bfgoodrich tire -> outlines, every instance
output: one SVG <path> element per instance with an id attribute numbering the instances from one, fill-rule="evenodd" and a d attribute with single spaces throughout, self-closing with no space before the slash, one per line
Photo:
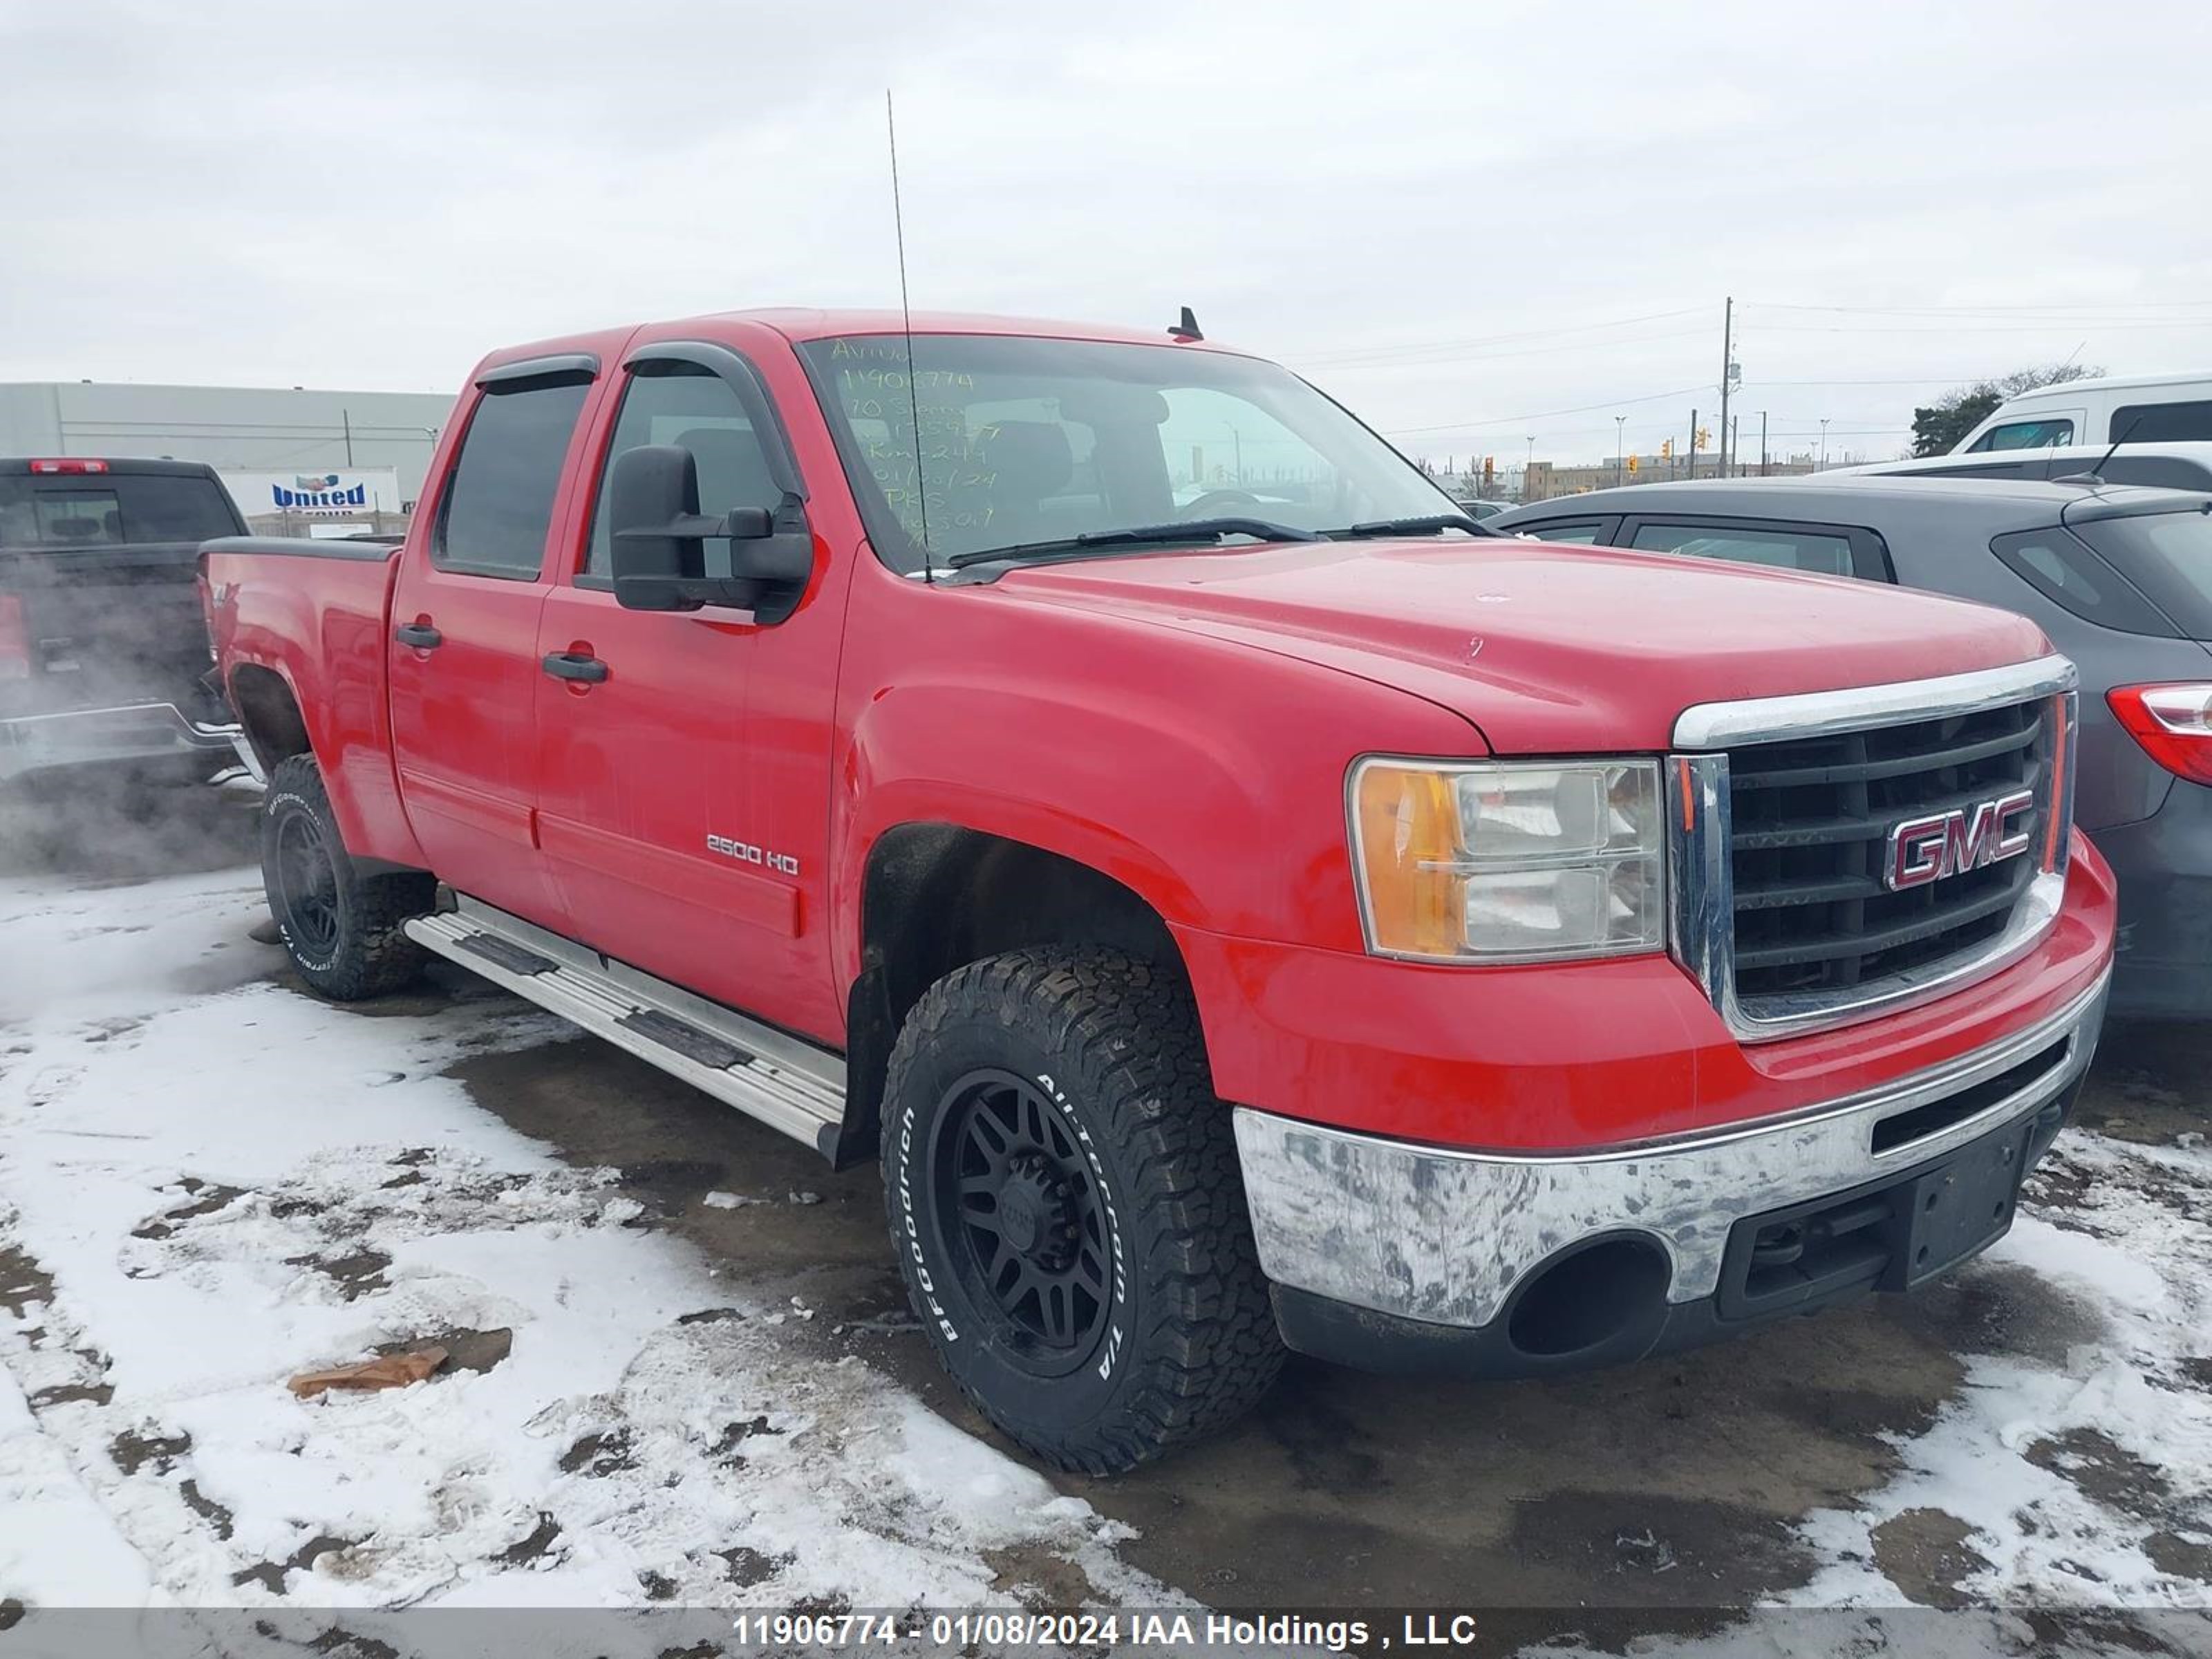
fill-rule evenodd
<path id="1" fill-rule="evenodd" d="M 981 1412 L 1031 1453 L 1063 1469 L 1109 1474 L 1164 1453 L 1242 1415 L 1273 1382 L 1284 1357 L 1253 1243 L 1227 1108 L 1214 1096 L 1194 1011 L 1184 986 L 1151 963 L 1118 952 L 1090 949 L 1017 951 L 960 969 L 930 988 L 906 1020 L 889 1062 L 881 1150 L 890 1229 L 910 1298 L 943 1364 Z"/>
<path id="2" fill-rule="evenodd" d="M 404 921 L 432 908 L 434 879 L 419 872 L 363 874 L 347 853 L 317 766 L 311 757 L 300 755 L 282 762 L 270 775 L 261 811 L 260 847 L 264 886 L 270 911 L 295 968 L 313 989 L 336 1000 L 356 1000 L 397 989 L 417 976 L 428 955 L 402 932 Z"/>

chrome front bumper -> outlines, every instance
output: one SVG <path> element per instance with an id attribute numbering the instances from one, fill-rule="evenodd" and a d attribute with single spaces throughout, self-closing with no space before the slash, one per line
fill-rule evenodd
<path id="1" fill-rule="evenodd" d="M 27 772 L 80 763 L 153 759 L 198 751 L 229 750 L 258 778 L 260 769 L 239 725 L 196 722 L 169 702 L 144 703 L 0 720 L 0 783 Z"/>
<path id="2" fill-rule="evenodd" d="M 1240 1107 L 1233 1121 L 1261 1267 L 1276 1284 L 1358 1308 L 1440 1326 L 1484 1327 L 1497 1318 L 1523 1279 L 1560 1252 L 1594 1237 L 1629 1235 L 1656 1242 L 1669 1261 L 1668 1304 L 1692 1302 L 1716 1293 L 1731 1231 L 1741 1220 L 1880 1182 L 2033 1115 L 2068 1091 L 2088 1067 L 2102 1023 L 2110 973 L 2057 1014 L 1975 1053 L 1869 1092 L 1771 1120 L 1623 1148 L 1561 1154 L 1456 1152 L 1355 1134 Z M 1958 1112 L 1945 1113 L 1942 1103 L 1964 1097 Z"/>

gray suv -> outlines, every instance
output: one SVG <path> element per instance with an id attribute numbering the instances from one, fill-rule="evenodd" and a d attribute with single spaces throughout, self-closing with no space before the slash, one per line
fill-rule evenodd
<path id="1" fill-rule="evenodd" d="M 1491 520 L 1487 527 L 1559 543 L 1590 543 L 1907 586 L 2001 606 L 2032 617 L 2081 669 L 2076 816 L 2119 877 L 2121 929 L 2112 1012 L 2141 1017 L 2196 1017 L 2212 1012 L 2212 495 L 2080 482 L 1845 474 L 1800 478 L 1699 481 L 1632 486 L 1534 503 Z M 1808 605 L 1817 606 L 1819 584 L 1809 584 Z"/>

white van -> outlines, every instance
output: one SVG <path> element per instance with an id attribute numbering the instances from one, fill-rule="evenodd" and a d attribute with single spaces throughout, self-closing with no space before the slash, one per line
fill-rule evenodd
<path id="1" fill-rule="evenodd" d="M 2212 440 L 2212 373 L 2190 374 L 2086 379 L 2026 392 L 2005 401 L 1954 447 L 1953 454 L 2077 445 L 2107 446 L 2114 442 L 2175 442 Z"/>

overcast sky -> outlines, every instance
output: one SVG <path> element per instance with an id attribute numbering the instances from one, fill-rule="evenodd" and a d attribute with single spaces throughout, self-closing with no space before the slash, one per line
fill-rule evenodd
<path id="1" fill-rule="evenodd" d="M 1287 360 L 1419 454 L 1592 459 L 1613 453 L 1616 413 L 1642 451 L 1717 404 L 1723 296 L 1738 299 L 1743 451 L 1768 410 L 1775 451 L 1808 447 L 1826 416 L 1831 452 L 1896 453 L 1914 405 L 1960 380 L 2071 356 L 2122 373 L 2212 368 L 2211 9 L 2197 0 L 2112 4 L 1731 6 L 1332 3 L 678 4 L 667 0 L 0 3 L 9 166 L 0 223 L 0 376 L 446 391 L 486 349 L 574 328 L 757 305 L 897 302 L 883 92 L 896 89 L 914 305 L 1164 325 L 1188 302 L 1211 336 Z"/>

